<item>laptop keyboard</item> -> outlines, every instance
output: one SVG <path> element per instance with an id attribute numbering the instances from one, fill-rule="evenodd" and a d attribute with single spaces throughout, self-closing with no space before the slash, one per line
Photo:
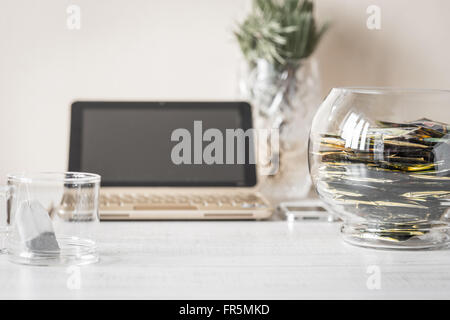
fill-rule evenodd
<path id="1" fill-rule="evenodd" d="M 164 210 L 175 209 L 184 210 L 213 209 L 247 209 L 268 208 L 267 204 L 256 194 L 252 193 L 226 194 L 216 194 L 178 194 L 174 195 L 170 194 L 116 194 L 100 195 L 100 210 L 104 211 L 125 210 Z"/>

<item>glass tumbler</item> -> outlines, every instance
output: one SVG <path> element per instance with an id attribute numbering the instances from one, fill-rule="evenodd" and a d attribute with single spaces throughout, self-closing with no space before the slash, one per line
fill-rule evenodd
<path id="1" fill-rule="evenodd" d="M 7 200 L 9 196 L 9 188 L 5 187 L 0 187 L 0 254 L 5 253 L 6 253 L 6 237 L 7 233 L 6 216 Z"/>
<path id="2" fill-rule="evenodd" d="M 331 91 L 318 110 L 313 121 L 309 144 L 309 157 L 310 173 L 317 191 L 329 210 L 343 218 L 341 233 L 346 242 L 366 247 L 401 249 L 422 249 L 448 246 L 450 236 L 450 91 L 383 88 L 336 88 Z"/>
<path id="3" fill-rule="evenodd" d="M 100 182 L 100 176 L 95 174 L 71 172 L 62 173 L 50 172 L 42 173 L 20 173 L 7 175 L 7 186 L 2 191 L 2 195 L 6 202 L 6 208 L 1 208 L 2 214 L 7 230 L 5 245 L 10 261 L 17 263 L 35 265 L 86 264 L 98 261 L 98 255 L 94 238 L 99 220 L 98 213 L 98 202 Z"/>

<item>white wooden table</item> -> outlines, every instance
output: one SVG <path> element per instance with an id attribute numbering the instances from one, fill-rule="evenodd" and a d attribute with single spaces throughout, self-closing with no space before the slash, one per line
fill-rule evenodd
<path id="1" fill-rule="evenodd" d="M 347 299 L 360 298 L 450 298 L 450 251 L 383 251 L 359 248 L 343 243 L 339 236 L 339 223 L 315 223 L 275 221 L 254 222 L 250 221 L 214 222 L 179 221 L 175 222 L 101 222 L 98 237 L 102 259 L 99 263 L 77 269 L 61 267 L 34 267 L 11 264 L 5 255 L 0 256 L 0 298 L 69 298 L 76 298 L 199 299 L 286 299 L 337 298 Z"/>

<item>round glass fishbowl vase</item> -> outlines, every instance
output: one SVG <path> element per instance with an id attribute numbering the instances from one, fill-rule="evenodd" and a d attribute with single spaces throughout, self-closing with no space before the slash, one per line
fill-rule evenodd
<path id="1" fill-rule="evenodd" d="M 403 249 L 423 249 L 447 246 L 450 240 L 449 225 L 450 201 L 450 91 L 383 88 L 334 88 L 329 94 L 320 107 L 313 120 L 309 143 L 309 169 L 314 186 L 328 209 L 343 219 L 341 234 L 347 242 L 365 247 Z"/>

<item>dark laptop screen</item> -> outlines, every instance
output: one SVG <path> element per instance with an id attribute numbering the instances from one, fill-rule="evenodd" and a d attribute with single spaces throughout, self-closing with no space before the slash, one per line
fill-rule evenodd
<path id="1" fill-rule="evenodd" d="M 256 182 L 255 164 L 249 163 L 249 150 L 253 151 L 252 138 L 245 138 L 246 158 L 244 163 L 237 161 L 238 146 L 237 139 L 233 156 L 235 161 L 227 161 L 227 130 L 241 129 L 245 131 L 251 128 L 251 113 L 249 104 L 241 102 L 213 102 L 209 103 L 179 102 L 77 102 L 72 105 L 72 113 L 69 170 L 97 173 L 102 176 L 102 185 L 107 186 L 253 186 Z M 214 146 L 215 150 L 207 149 L 211 142 L 221 143 L 216 140 L 218 133 L 222 133 L 222 147 Z M 203 136 L 209 129 L 215 129 L 213 137 Z M 213 163 L 204 157 L 205 152 L 215 159 Z"/>

